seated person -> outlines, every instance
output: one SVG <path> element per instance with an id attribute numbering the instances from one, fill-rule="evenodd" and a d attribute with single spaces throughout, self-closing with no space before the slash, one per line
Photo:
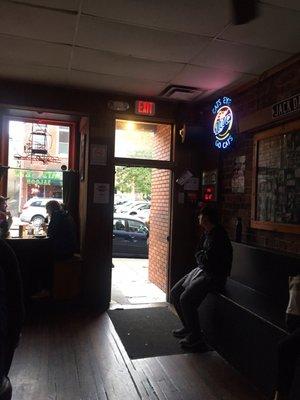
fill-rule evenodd
<path id="1" fill-rule="evenodd" d="M 12 218 L 11 214 L 7 209 L 7 202 L 8 198 L 6 197 L 0 196 L 0 238 L 4 238 L 8 237 L 9 231 L 12 224 Z"/>
<path id="2" fill-rule="evenodd" d="M 200 212 L 199 219 L 199 224 L 203 228 L 205 233 L 201 239 L 199 249 L 195 255 L 197 267 L 178 281 L 171 290 L 171 302 L 174 306 L 183 325 L 183 328 L 173 331 L 173 336 L 183 338 L 179 343 L 184 347 L 191 348 L 203 345 L 205 347 L 201 331 L 197 310 L 199 306 L 205 298 L 208 293 L 216 290 L 220 290 L 225 285 L 227 276 L 230 275 L 232 260 L 232 248 L 231 243 L 225 230 L 219 223 L 217 210 L 209 206 L 205 206 Z"/>
<path id="3" fill-rule="evenodd" d="M 1 381 L 0 386 L 0 399 L 10 399 L 9 394 L 11 391 L 9 380 L 7 377 L 9 372 L 15 350 L 18 344 L 22 325 L 24 318 L 23 292 L 21 279 L 18 262 L 14 253 L 10 247 L 5 241 L 0 239 L 0 252 L 1 256 L 0 261 L 0 377 Z"/>
<path id="4" fill-rule="evenodd" d="M 58 201 L 53 200 L 46 203 L 46 209 L 50 220 L 47 231 L 47 234 L 50 239 L 52 239 L 53 244 L 54 258 L 56 260 L 62 260 L 67 259 L 72 257 L 76 249 L 76 230 L 74 221 L 70 214 L 62 208 Z"/>

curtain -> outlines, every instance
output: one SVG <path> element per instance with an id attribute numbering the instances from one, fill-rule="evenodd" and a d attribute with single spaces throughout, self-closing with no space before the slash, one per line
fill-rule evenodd
<path id="1" fill-rule="evenodd" d="M 69 170 L 71 171 L 63 171 L 63 200 L 66 210 L 68 210 L 71 215 L 76 223 L 78 220 L 78 211 L 79 207 L 78 203 L 79 195 L 79 177 L 78 172 Z"/>

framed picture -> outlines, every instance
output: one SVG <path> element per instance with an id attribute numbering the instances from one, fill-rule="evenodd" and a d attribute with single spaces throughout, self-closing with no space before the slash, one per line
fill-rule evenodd
<path id="1" fill-rule="evenodd" d="M 300 187 L 300 137 L 299 133 L 300 127 L 300 121 L 296 120 L 285 124 L 262 132 L 255 135 L 254 140 L 253 174 L 252 179 L 251 224 L 252 228 L 268 230 L 289 233 L 300 234 L 300 209 L 299 205 Z"/>

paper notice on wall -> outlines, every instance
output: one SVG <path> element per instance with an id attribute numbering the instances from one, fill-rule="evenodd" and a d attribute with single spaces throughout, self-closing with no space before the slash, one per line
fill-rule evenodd
<path id="1" fill-rule="evenodd" d="M 91 144 L 90 151 L 90 165 L 107 165 L 107 145 L 95 144 Z"/>
<path id="2" fill-rule="evenodd" d="M 183 185 L 194 175 L 188 170 L 187 170 L 183 172 L 176 181 L 178 184 L 182 186 Z"/>
<path id="3" fill-rule="evenodd" d="M 191 191 L 195 191 L 199 190 L 199 178 L 195 177 L 191 177 L 185 182 L 184 186 L 184 190 Z"/>
<path id="4" fill-rule="evenodd" d="M 94 190 L 93 203 L 96 204 L 108 204 L 109 202 L 109 197 L 110 185 L 107 183 L 94 183 Z"/>

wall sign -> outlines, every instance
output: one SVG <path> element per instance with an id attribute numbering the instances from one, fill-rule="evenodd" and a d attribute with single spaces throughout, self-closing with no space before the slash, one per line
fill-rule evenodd
<path id="1" fill-rule="evenodd" d="M 97 144 L 91 144 L 90 149 L 90 165 L 100 165 L 104 166 L 107 165 L 107 145 Z"/>
<path id="2" fill-rule="evenodd" d="M 225 149 L 229 147 L 232 143 L 234 141 L 234 137 L 232 133 L 233 122 L 234 118 L 233 116 L 233 112 L 231 108 L 232 100 L 228 97 L 224 96 L 216 101 L 212 109 L 212 112 L 215 116 L 213 124 L 213 131 L 215 138 L 215 146 L 219 149 Z"/>
<path id="3" fill-rule="evenodd" d="M 218 183 L 217 174 L 217 170 L 211 170 L 209 171 L 203 171 L 202 176 L 202 200 L 205 202 L 212 202 L 217 201 L 217 187 Z"/>
<path id="4" fill-rule="evenodd" d="M 141 115 L 155 116 L 155 103 L 153 102 L 137 100 L 135 103 L 135 113 Z"/>
<path id="5" fill-rule="evenodd" d="M 277 118 L 291 113 L 300 110 L 300 94 L 298 94 L 272 105 L 272 118 Z"/>

